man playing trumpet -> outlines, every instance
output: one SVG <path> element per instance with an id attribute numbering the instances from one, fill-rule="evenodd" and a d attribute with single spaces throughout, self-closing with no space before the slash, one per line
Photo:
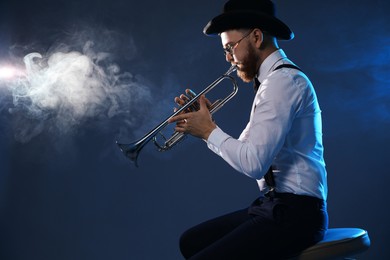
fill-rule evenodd
<path id="1" fill-rule="evenodd" d="M 209 220 L 186 231 L 181 237 L 180 248 L 184 258 L 191 259 L 277 259 L 293 256 L 322 239 L 327 229 L 328 221 L 326 206 L 327 190 L 326 171 L 323 155 L 321 113 L 315 91 L 309 79 L 286 55 L 278 46 L 277 40 L 291 40 L 294 36 L 289 27 L 276 17 L 274 5 L 270 0 L 230 0 L 224 6 L 223 12 L 211 20 L 204 29 L 205 35 L 219 35 L 224 49 L 226 61 L 237 66 L 237 74 L 245 82 L 253 81 L 258 82 L 249 121 L 238 139 L 232 137 L 217 126 L 209 112 L 206 99 L 203 95 L 199 100 L 200 110 L 180 114 L 170 119 L 170 123 L 176 122 L 176 131 L 190 134 L 206 140 L 209 148 L 221 157 L 236 170 L 256 180 L 260 190 L 260 195 L 248 208 Z M 180 106 L 186 103 L 185 95 L 174 98 Z"/>

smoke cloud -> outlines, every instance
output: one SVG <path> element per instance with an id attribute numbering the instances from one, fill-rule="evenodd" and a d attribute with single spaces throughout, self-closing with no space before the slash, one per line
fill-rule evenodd
<path id="1" fill-rule="evenodd" d="M 138 112 L 152 103 L 150 82 L 139 75 L 135 75 L 126 71 L 121 71 L 120 66 L 112 61 L 112 53 L 94 50 L 95 44 L 93 40 L 86 40 L 79 50 L 72 50 L 72 46 L 61 44 L 46 54 L 32 52 L 24 56 L 23 60 L 24 68 L 15 73 L 12 78 L 0 79 L 0 85 L 5 85 L 12 96 L 12 105 L 6 109 L 12 116 L 14 123 L 13 133 L 17 141 L 26 143 L 43 132 L 43 131 L 62 135 L 71 133 L 84 123 L 90 121 L 107 121 L 118 117 L 122 118 L 123 127 L 132 128 L 142 115 Z M 2 111 L 6 108 L 3 104 Z"/>

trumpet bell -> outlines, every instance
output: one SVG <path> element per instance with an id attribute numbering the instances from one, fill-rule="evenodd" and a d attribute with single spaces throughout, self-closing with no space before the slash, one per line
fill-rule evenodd
<path id="1" fill-rule="evenodd" d="M 131 160 L 135 165 L 137 168 L 138 166 L 138 159 L 139 153 L 143 146 L 143 144 L 138 142 L 136 142 L 128 144 L 124 144 L 120 143 L 117 141 L 116 143 L 125 156 Z"/>

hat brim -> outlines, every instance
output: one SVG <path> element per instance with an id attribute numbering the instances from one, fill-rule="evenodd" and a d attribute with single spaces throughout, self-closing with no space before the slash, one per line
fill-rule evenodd
<path id="1" fill-rule="evenodd" d="M 217 35 L 223 32 L 234 29 L 253 28 L 258 28 L 274 36 L 280 40 L 290 40 L 294 38 L 294 34 L 287 25 L 277 18 L 274 17 L 261 12 L 247 11 L 234 11 L 230 12 L 227 12 L 213 18 L 205 27 L 203 31 L 205 35 L 212 36 Z"/>

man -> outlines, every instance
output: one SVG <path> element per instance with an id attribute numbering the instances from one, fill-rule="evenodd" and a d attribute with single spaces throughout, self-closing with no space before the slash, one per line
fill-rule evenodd
<path id="1" fill-rule="evenodd" d="M 237 140 L 221 130 L 212 119 L 207 107 L 207 100 L 203 96 L 199 101 L 200 107 L 198 111 L 181 114 L 172 118 L 169 122 L 176 122 L 176 130 L 207 140 L 207 146 L 238 171 L 257 180 L 260 190 L 260 196 L 247 208 L 213 219 L 194 227 L 183 234 L 180 241 L 180 249 L 186 259 L 281 259 L 293 256 L 322 239 L 327 229 L 328 219 L 326 208 L 327 187 L 325 166 L 323 155 L 321 113 L 313 86 L 305 74 L 288 59 L 283 51 L 278 47 L 277 40 L 291 40 L 294 35 L 287 25 L 275 17 L 274 4 L 269 0 L 231 0 L 226 3 L 222 14 L 215 17 L 206 26 L 203 32 L 207 35 L 220 35 L 227 61 L 237 66 L 238 76 L 245 82 L 256 80 L 260 81 L 254 100 L 249 122 Z M 184 95 L 174 100 L 180 105 L 185 103 L 186 99 Z"/>

